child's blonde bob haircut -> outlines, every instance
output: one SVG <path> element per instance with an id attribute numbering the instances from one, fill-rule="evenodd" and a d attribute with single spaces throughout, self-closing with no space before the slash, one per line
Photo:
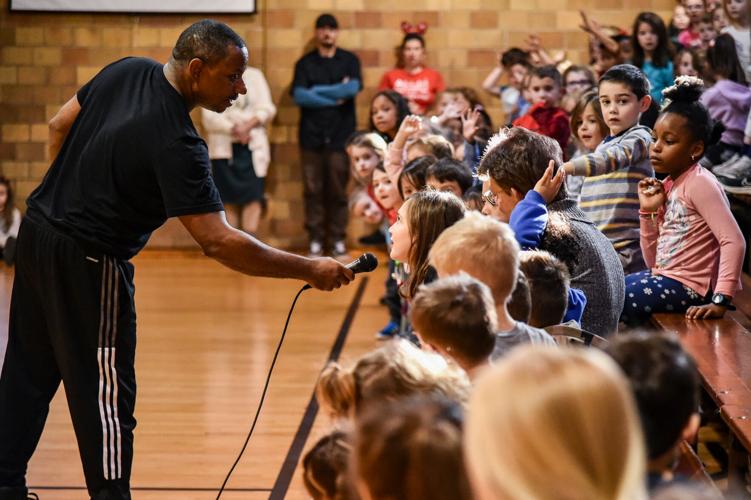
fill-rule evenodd
<path id="1" fill-rule="evenodd" d="M 646 498 L 644 443 L 633 397 L 626 380 L 614 362 L 603 353 L 595 350 L 526 345 L 517 348 L 501 363 L 486 371 L 479 379 L 470 398 L 465 438 L 465 453 L 476 498 L 480 500 L 499 499 L 570 500 L 579 499 L 620 500 L 642 500 Z"/>
<path id="2" fill-rule="evenodd" d="M 430 250 L 429 261 L 441 277 L 459 274 L 463 271 L 488 286 L 491 290 L 496 306 L 507 303 L 516 284 L 519 265 L 519 256 L 520 248 L 509 225 L 497 221 L 476 212 L 467 212 L 463 219 L 444 230 L 436 240 Z"/>

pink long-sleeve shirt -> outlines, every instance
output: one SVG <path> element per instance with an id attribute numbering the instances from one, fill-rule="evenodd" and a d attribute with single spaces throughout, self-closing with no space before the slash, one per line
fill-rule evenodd
<path id="1" fill-rule="evenodd" d="M 645 261 L 654 274 L 662 275 L 676 280 L 703 296 L 711 290 L 732 297 L 740 286 L 740 279 L 745 250 L 744 238 L 729 208 L 729 203 L 719 183 L 711 173 L 698 165 L 694 165 L 676 179 L 667 178 L 663 183 L 668 199 L 656 219 L 642 217 L 640 221 L 641 235 L 640 243 Z"/>

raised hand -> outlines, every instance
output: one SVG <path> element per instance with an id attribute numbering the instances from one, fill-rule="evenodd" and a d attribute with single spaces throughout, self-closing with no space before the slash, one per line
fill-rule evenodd
<path id="1" fill-rule="evenodd" d="M 468 109 L 461 115 L 463 138 L 469 143 L 473 143 L 475 135 L 480 127 L 481 116 L 478 108 L 474 109 Z"/>
<path id="2" fill-rule="evenodd" d="M 640 181 L 638 187 L 638 194 L 641 211 L 656 212 L 663 207 L 666 201 L 666 195 L 662 182 L 654 178 L 645 178 Z"/>
<path id="3" fill-rule="evenodd" d="M 555 160 L 550 160 L 549 164 L 540 180 L 535 184 L 534 190 L 542 196 L 546 203 L 550 203 L 557 195 L 565 179 L 565 172 L 563 168 L 559 168 L 555 175 L 553 173 L 555 166 Z"/>
<path id="4" fill-rule="evenodd" d="M 422 117 L 415 115 L 407 115 L 402 122 L 396 135 L 394 142 L 403 146 L 407 140 L 418 133 L 422 130 Z"/>

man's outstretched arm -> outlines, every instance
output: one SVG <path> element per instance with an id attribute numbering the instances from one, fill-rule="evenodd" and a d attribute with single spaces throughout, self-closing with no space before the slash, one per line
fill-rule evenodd
<path id="1" fill-rule="evenodd" d="M 315 288 L 323 290 L 331 290 L 347 284 L 354 278 L 353 272 L 332 258 L 307 258 L 276 249 L 261 242 L 246 233 L 233 228 L 227 222 L 223 211 L 203 214 L 180 216 L 180 220 L 203 250 L 204 254 L 232 269 L 249 275 L 269 277 L 298 279 L 305 281 Z"/>

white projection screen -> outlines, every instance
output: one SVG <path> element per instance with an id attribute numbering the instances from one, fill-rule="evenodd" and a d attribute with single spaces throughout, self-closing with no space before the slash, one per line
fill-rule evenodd
<path id="1" fill-rule="evenodd" d="M 180 14 L 192 13 L 209 14 L 245 14 L 256 13 L 256 0 L 116 0 L 10 0 L 10 11 L 43 12 L 89 12 L 112 13 L 157 13 Z"/>

